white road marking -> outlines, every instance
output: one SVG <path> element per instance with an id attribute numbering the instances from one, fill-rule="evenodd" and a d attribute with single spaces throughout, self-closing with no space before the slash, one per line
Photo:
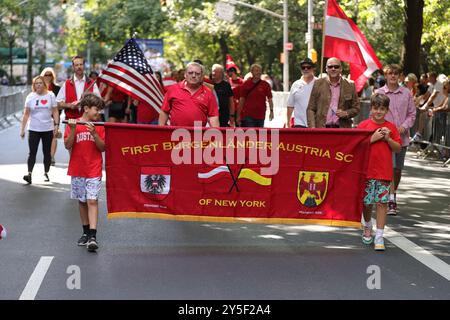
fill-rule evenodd
<path id="1" fill-rule="evenodd" d="M 400 234 L 400 233 L 395 231 L 388 227 L 385 227 L 384 232 L 384 237 L 396 246 L 441 276 L 450 281 L 450 265 L 435 256 L 427 250 L 417 245 L 416 244 Z M 376 228 L 376 220 L 372 218 L 372 222 L 375 230 Z"/>
<path id="2" fill-rule="evenodd" d="M 34 300 L 36 296 L 44 278 L 47 272 L 54 257 L 42 256 L 39 261 L 23 291 L 18 300 Z"/>

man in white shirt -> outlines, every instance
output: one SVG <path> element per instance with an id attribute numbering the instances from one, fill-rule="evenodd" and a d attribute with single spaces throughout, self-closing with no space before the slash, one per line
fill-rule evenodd
<path id="1" fill-rule="evenodd" d="M 438 76 L 437 78 L 435 73 L 434 76 L 432 84 L 431 82 L 432 85 L 430 90 L 432 90 L 430 96 L 421 109 L 426 110 L 430 108 L 434 105 L 435 107 L 439 106 L 443 102 L 446 97 L 442 92 L 443 92 L 443 84 L 446 79 L 446 76 L 442 74 Z"/>
<path id="2" fill-rule="evenodd" d="M 76 55 L 72 60 L 72 65 L 74 72 L 73 78 L 66 80 L 59 92 L 56 98 L 56 101 L 59 109 L 64 109 L 66 120 L 79 118 L 83 113 L 79 105 L 79 102 L 84 94 L 90 92 L 100 97 L 100 93 L 96 83 L 85 76 L 85 65 L 84 58 Z"/>
<path id="3" fill-rule="evenodd" d="M 298 80 L 294 82 L 291 88 L 287 103 L 287 122 L 286 126 L 289 128 L 293 127 L 296 128 L 307 128 L 307 116 L 306 111 L 313 86 L 314 82 L 317 79 L 314 75 L 315 69 L 315 65 L 311 59 L 307 58 L 300 62 L 300 65 L 302 77 Z M 291 120 L 293 111 L 294 113 L 294 122 L 292 126 Z"/>

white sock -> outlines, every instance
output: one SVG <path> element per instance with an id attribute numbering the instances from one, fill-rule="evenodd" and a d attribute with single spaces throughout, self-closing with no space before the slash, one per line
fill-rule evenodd
<path id="1" fill-rule="evenodd" d="M 376 229 L 376 238 L 383 238 L 384 229 Z"/>
<path id="2" fill-rule="evenodd" d="M 368 228 L 372 229 L 372 221 L 370 220 L 369 222 L 365 221 L 364 220 L 364 225 L 367 229 Z"/>
<path id="3" fill-rule="evenodd" d="M 393 193 L 392 192 L 389 196 L 389 201 L 395 201 L 395 194 Z"/>

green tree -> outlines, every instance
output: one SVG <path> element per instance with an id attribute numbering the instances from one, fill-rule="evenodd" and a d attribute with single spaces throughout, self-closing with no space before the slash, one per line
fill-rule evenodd
<path id="1" fill-rule="evenodd" d="M 65 14 L 66 34 L 61 44 L 66 46 L 69 55 L 77 53 L 85 54 L 88 48 L 95 58 L 102 61 L 112 57 L 128 38 L 134 35 L 140 38 L 164 38 L 165 46 L 165 56 L 178 68 L 184 67 L 185 63 L 194 59 L 201 59 L 208 67 L 215 63 L 225 63 L 225 57 L 227 53 L 231 54 L 244 73 L 248 70 L 249 65 L 255 62 L 260 63 L 268 73 L 280 77 L 282 73 L 282 65 L 280 59 L 283 43 L 281 20 L 246 7 L 236 6 L 234 20 L 229 22 L 218 19 L 215 15 L 216 0 L 167 0 L 161 8 L 161 1 L 149 0 L 105 0 L 100 2 L 93 0 L 85 0 L 83 8 L 75 8 L 75 2 L 70 2 Z M 374 49 L 383 64 L 404 62 L 407 71 L 422 72 L 431 68 L 439 72 L 449 72 L 449 24 L 444 22 L 449 20 L 449 0 L 392 0 L 388 1 L 366 0 L 342 0 L 338 2 L 349 17 L 355 21 Z M 291 80 L 301 75 L 296 64 L 308 54 L 304 36 L 307 30 L 307 0 L 289 0 L 289 41 L 294 43 L 294 48 L 289 57 Z M 247 2 L 267 9 L 282 14 L 282 4 L 277 0 L 245 0 Z M 420 8 L 410 4 L 424 1 L 423 18 L 423 37 L 418 30 L 412 30 L 411 26 L 417 27 L 416 19 L 420 22 Z M 314 14 L 316 22 L 323 21 L 324 0 L 315 1 Z M 321 32 L 315 29 L 314 38 L 316 51 L 321 53 Z M 422 54 L 422 60 L 417 58 L 418 47 Z M 421 62 L 418 70 L 417 63 L 409 64 L 412 60 Z"/>
<path id="2" fill-rule="evenodd" d="M 424 17 L 424 24 L 422 42 L 422 57 L 421 62 L 422 68 L 422 72 L 427 72 L 430 70 L 450 75 L 450 22 L 450 0 L 425 0 Z"/>
<path id="3" fill-rule="evenodd" d="M 24 21 L 20 8 L 15 1 L 9 0 L 3 0 L 0 13 L 1 14 L 0 35 L 1 35 L 0 39 L 1 44 L 6 46 L 9 50 L 9 54 L 8 61 L 10 71 L 9 78 L 9 83 L 14 86 L 15 80 L 13 76 L 13 50 L 16 45 L 18 39 L 22 38 L 24 31 L 23 25 Z"/>
<path id="4" fill-rule="evenodd" d="M 66 9 L 65 20 L 66 25 L 71 26 L 66 33 L 64 39 L 67 46 L 67 54 L 71 56 L 77 54 L 86 55 L 88 48 L 94 53 L 96 58 L 111 58 L 120 48 L 125 42 L 125 40 L 135 35 L 140 38 L 150 38 L 159 37 L 166 28 L 166 19 L 159 2 L 152 0 L 131 0 L 127 1 L 117 0 L 107 0 L 103 1 L 87 0 L 82 8 L 78 7 L 73 4 Z"/>

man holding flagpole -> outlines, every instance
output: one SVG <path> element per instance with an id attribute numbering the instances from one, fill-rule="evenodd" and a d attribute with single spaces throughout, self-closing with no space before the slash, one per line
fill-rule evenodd
<path id="1" fill-rule="evenodd" d="M 356 116 L 360 110 L 359 100 L 354 83 L 347 80 L 341 76 L 342 66 L 340 59 L 333 57 L 327 60 L 326 66 L 327 76 L 315 81 L 311 93 L 307 109 L 307 120 L 309 128 L 352 128 L 352 118 Z"/>

